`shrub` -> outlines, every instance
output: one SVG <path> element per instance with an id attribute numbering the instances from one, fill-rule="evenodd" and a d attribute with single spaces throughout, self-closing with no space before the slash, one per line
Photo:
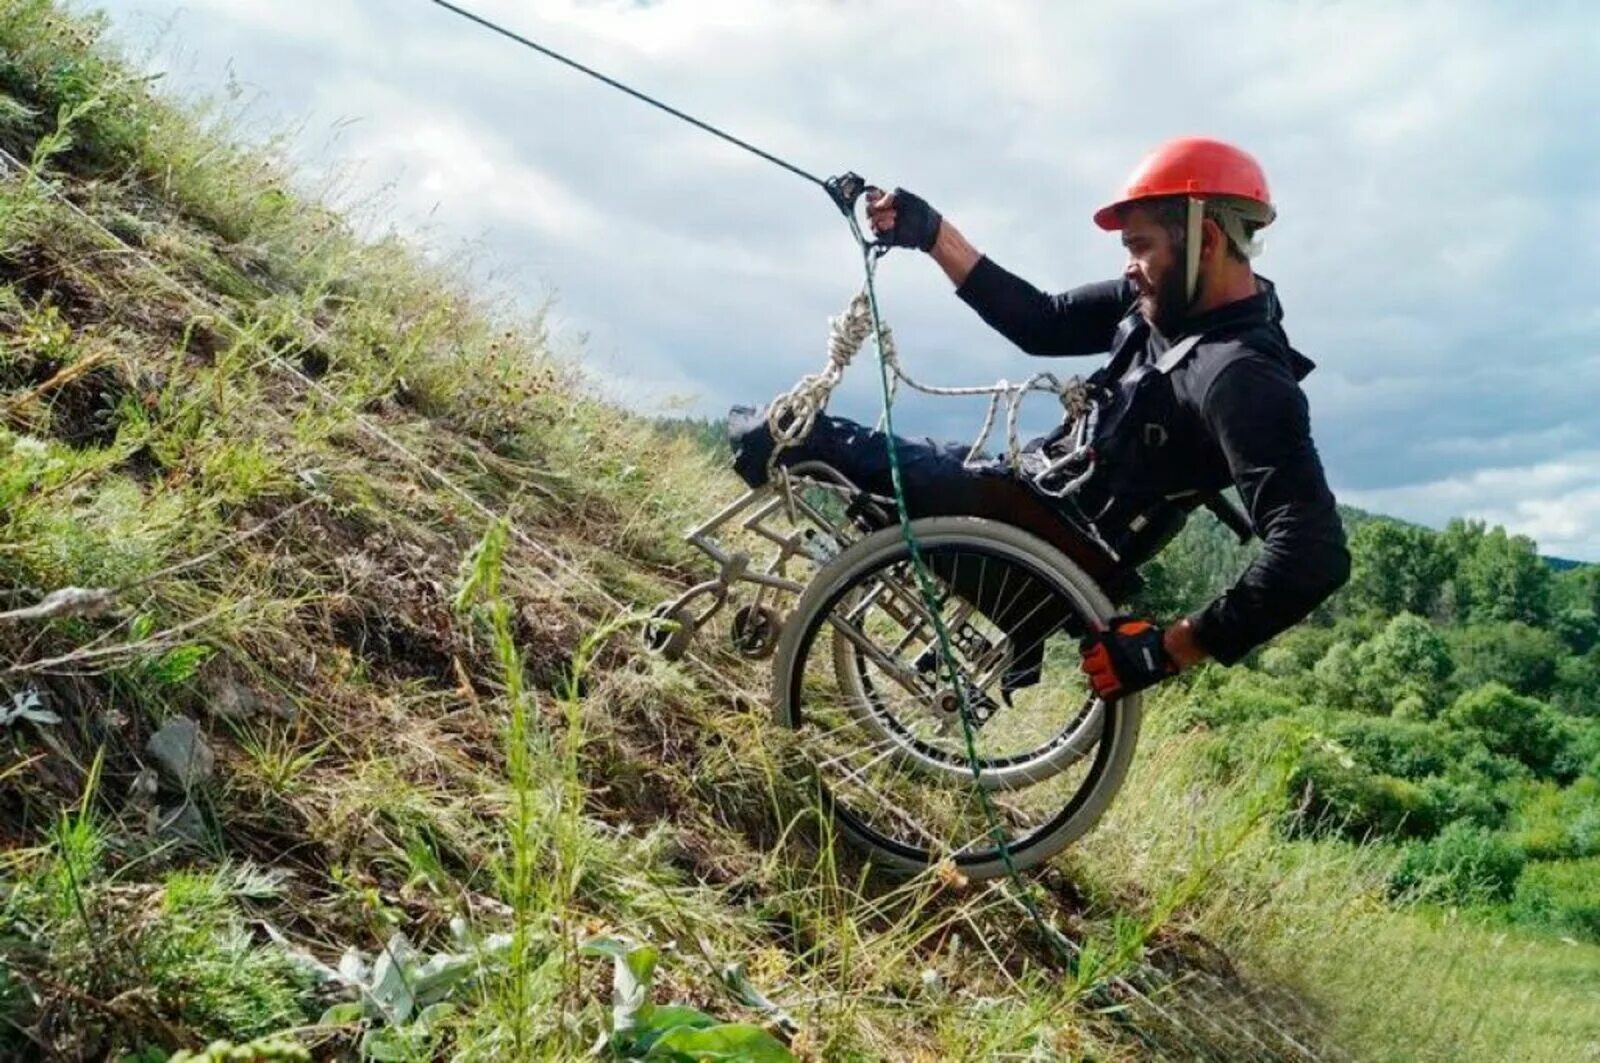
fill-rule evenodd
<path id="1" fill-rule="evenodd" d="M 1340 748 L 1327 746 L 1306 751 L 1288 776 L 1288 797 L 1295 810 L 1288 825 L 1290 832 L 1315 835 L 1337 833 L 1357 842 L 1377 837 L 1427 837 L 1439 830 L 1439 810 L 1428 792 L 1411 781 L 1366 770 Z"/>
<path id="2" fill-rule="evenodd" d="M 1463 776 L 1431 776 L 1417 780 L 1417 784 L 1436 813 L 1436 821 L 1441 824 L 1462 821 L 1493 830 L 1503 826 L 1511 807 L 1511 801 L 1503 796 L 1497 787 L 1481 777 Z"/>
<path id="3" fill-rule="evenodd" d="M 1356 646 L 1344 641 L 1334 643 L 1312 669 L 1319 691 L 1330 705 L 1388 715 L 1399 702 L 1410 702 L 1420 707 L 1419 715 L 1431 715 L 1427 708 L 1440 702 L 1439 692 L 1455 668 L 1447 644 L 1428 621 L 1409 613 L 1394 617 L 1375 637 Z"/>
<path id="4" fill-rule="evenodd" d="M 1313 668 L 1313 674 L 1320 696 L 1330 705 L 1342 708 L 1349 708 L 1355 706 L 1357 685 L 1360 670 L 1356 659 L 1355 648 L 1351 643 L 1342 641 L 1333 644 L 1317 662 Z"/>
<path id="5" fill-rule="evenodd" d="M 1568 715 L 1590 718 L 1600 717 L 1600 646 L 1592 647 L 1582 656 L 1566 656 L 1558 664 L 1553 702 Z"/>
<path id="6" fill-rule="evenodd" d="M 1260 663 L 1262 670 L 1275 674 L 1309 673 L 1314 666 L 1341 637 L 1348 637 L 1347 625 L 1329 626 L 1302 624 L 1278 635 L 1262 653 Z"/>
<path id="7" fill-rule="evenodd" d="M 1403 613 L 1391 619 L 1377 637 L 1359 647 L 1355 654 L 1359 672 L 1356 688 L 1358 706 L 1373 712 L 1388 713 L 1398 701 L 1408 698 L 1420 699 L 1426 705 L 1440 702 L 1439 692 L 1455 668 L 1448 647 L 1431 622 L 1413 614 Z"/>
<path id="8" fill-rule="evenodd" d="M 1412 779 L 1443 773 L 1460 759 L 1473 741 L 1467 736 L 1431 722 L 1380 717 L 1347 717 L 1334 730 L 1335 738 L 1362 763 L 1374 771 Z"/>
<path id="9" fill-rule="evenodd" d="M 1563 790 L 1548 782 L 1529 785 L 1520 789 L 1511 825 L 1513 836 L 1531 858 L 1541 860 L 1568 859 L 1600 856 L 1600 780 L 1585 777 Z"/>
<path id="10" fill-rule="evenodd" d="M 1511 918 L 1520 923 L 1544 928 L 1553 932 L 1600 942 L 1600 857 L 1592 857 L 1584 860 L 1540 862 L 1529 865 L 1517 885 L 1510 909 Z"/>
<path id="11" fill-rule="evenodd" d="M 1575 735 L 1559 715 L 1543 702 L 1516 694 L 1501 684 L 1491 683 L 1461 695 L 1445 714 L 1444 719 L 1450 725 L 1476 734 L 1491 752 L 1514 758 L 1526 765 L 1538 775 L 1569 778 L 1577 773 L 1571 749 Z"/>
<path id="12" fill-rule="evenodd" d="M 1189 718 L 1193 721 L 1215 727 L 1291 716 L 1300 710 L 1301 702 L 1277 689 L 1271 681 L 1248 672 L 1226 675 L 1220 683 L 1199 685 L 1191 691 L 1188 707 Z"/>
<path id="13" fill-rule="evenodd" d="M 302 1022 L 306 1017 L 301 1004 L 310 982 L 282 950 L 258 947 L 237 909 L 237 897 L 269 894 L 276 886 L 245 867 L 213 873 L 176 872 L 166 880 L 160 913 L 150 920 L 132 942 L 143 972 L 158 996 L 191 1026 L 209 1036 L 256 1036 Z"/>
<path id="14" fill-rule="evenodd" d="M 1457 678 L 1461 687 L 1466 689 L 1499 682 L 1517 693 L 1535 697 L 1547 697 L 1556 686 L 1559 663 L 1568 656 L 1567 647 L 1557 635 L 1521 622 L 1477 624 L 1451 632 L 1450 647 L 1458 669 Z"/>
<path id="15" fill-rule="evenodd" d="M 1503 900 L 1511 896 L 1526 863 L 1526 857 L 1521 850 L 1502 837 L 1472 824 L 1457 822 L 1445 827 L 1436 838 L 1407 845 L 1400 864 L 1390 876 L 1390 889 L 1394 895 L 1451 903 L 1466 904 Z"/>
<path id="16" fill-rule="evenodd" d="M 1600 642 L 1600 618 L 1591 607 L 1570 607 L 1561 611 L 1554 619 L 1552 626 L 1553 630 L 1574 654 L 1585 654 Z"/>

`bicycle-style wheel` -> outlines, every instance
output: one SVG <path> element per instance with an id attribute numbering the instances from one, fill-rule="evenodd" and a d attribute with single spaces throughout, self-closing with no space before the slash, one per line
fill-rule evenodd
<path id="1" fill-rule="evenodd" d="M 943 663 L 933 622 L 899 527 L 884 528 L 847 548 L 817 573 L 786 622 L 774 663 L 774 707 L 778 724 L 791 729 L 841 831 L 889 866 L 914 870 L 948 859 L 972 878 L 1003 873 L 1002 841 L 1018 869 L 1039 864 L 1091 828 L 1120 787 L 1137 737 L 1141 706 L 1137 695 L 1110 703 L 1094 698 L 1079 668 L 1078 637 L 1111 614 L 1111 603 L 1088 576 L 1058 550 L 1027 532 L 986 519 L 941 516 L 915 521 L 911 526 L 933 581 L 938 612 L 951 636 L 952 662 Z M 960 717 L 963 699 L 973 725 L 971 750 Z"/>

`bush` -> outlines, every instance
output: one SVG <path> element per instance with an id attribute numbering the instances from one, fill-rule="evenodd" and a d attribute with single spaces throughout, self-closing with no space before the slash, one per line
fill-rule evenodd
<path id="1" fill-rule="evenodd" d="M 1431 776 L 1418 780 L 1417 784 L 1436 813 L 1437 822 L 1441 824 L 1462 821 L 1490 829 L 1498 829 L 1504 825 L 1512 804 L 1491 782 L 1481 777 L 1467 775 L 1453 776 Z"/>
<path id="2" fill-rule="evenodd" d="M 1600 942 L 1600 856 L 1583 860 L 1534 863 L 1527 868 L 1517 885 L 1510 909 L 1510 917 L 1517 922 L 1584 939 Z"/>
<path id="3" fill-rule="evenodd" d="M 1593 609 L 1586 607 L 1571 607 L 1561 611 L 1554 619 L 1552 626 L 1554 631 L 1574 654 L 1585 654 L 1600 643 L 1600 618 Z"/>
<path id="4" fill-rule="evenodd" d="M 1445 641 L 1428 621 L 1410 613 L 1394 617 L 1375 637 L 1356 646 L 1344 641 L 1334 643 L 1317 663 L 1313 671 L 1319 690 L 1330 705 L 1388 715 L 1399 702 L 1411 702 L 1421 707 L 1420 715 L 1431 715 L 1427 708 L 1440 702 L 1439 692 L 1455 668 Z"/>
<path id="5" fill-rule="evenodd" d="M 1341 641 L 1333 644 L 1317 662 L 1313 668 L 1313 674 L 1319 694 L 1327 704 L 1341 708 L 1353 708 L 1356 702 L 1357 686 L 1360 676 L 1360 667 L 1356 659 L 1355 647 L 1349 642 Z"/>
<path id="6" fill-rule="evenodd" d="M 1474 741 L 1468 736 L 1431 722 L 1381 717 L 1349 717 L 1339 723 L 1334 732 L 1336 740 L 1372 771 L 1413 779 L 1442 773 L 1460 761 Z"/>
<path id="7" fill-rule="evenodd" d="M 1301 710 L 1301 702 L 1277 689 L 1271 680 L 1246 672 L 1223 673 L 1211 682 L 1197 685 L 1191 689 L 1188 705 L 1188 716 L 1191 721 L 1217 727 L 1291 716 Z"/>
<path id="8" fill-rule="evenodd" d="M 1449 825 L 1435 838 L 1409 845 L 1405 850 L 1401 863 L 1392 874 L 1389 883 L 1392 894 L 1447 903 L 1469 904 L 1505 900 L 1511 896 L 1526 863 L 1526 857 L 1521 850 L 1502 837 L 1475 825 L 1458 822 Z"/>
<path id="9" fill-rule="evenodd" d="M 1324 626 L 1309 623 L 1297 626 L 1277 636 L 1262 653 L 1260 663 L 1261 669 L 1275 675 L 1284 674 L 1309 673 L 1315 665 L 1341 637 L 1348 637 L 1348 625 Z"/>
<path id="10" fill-rule="evenodd" d="M 1600 779 L 1582 778 L 1563 790 L 1550 783 L 1533 784 L 1520 789 L 1510 829 L 1518 843 L 1531 858 L 1542 860 L 1570 859 L 1600 856 Z"/>
<path id="11" fill-rule="evenodd" d="M 1335 833 L 1358 842 L 1379 837 L 1428 837 L 1437 831 L 1441 823 L 1438 806 L 1426 790 L 1407 780 L 1366 770 L 1343 750 L 1325 747 L 1308 750 L 1288 775 L 1288 798 L 1294 810 L 1288 826 L 1290 833 L 1317 835 Z"/>
<path id="12" fill-rule="evenodd" d="M 1583 656 L 1568 656 L 1558 663 L 1553 702 L 1564 712 L 1573 716 L 1600 719 L 1600 646 L 1590 648 Z"/>
<path id="13" fill-rule="evenodd" d="M 166 880 L 161 910 L 132 940 L 141 970 L 160 999 L 175 1010 L 187 1025 L 208 1036 L 258 1036 L 305 1021 L 302 1003 L 310 982 L 282 950 L 258 947 L 237 908 L 237 897 L 269 894 L 276 886 L 245 867 L 214 873 L 177 871 Z"/>
<path id="14" fill-rule="evenodd" d="M 1468 689 L 1491 683 L 1500 683 L 1519 694 L 1541 698 L 1549 696 L 1555 687 L 1560 663 L 1568 656 L 1567 646 L 1556 634 L 1520 622 L 1477 624 L 1451 632 L 1450 647 L 1458 668 L 1457 678 L 1461 688 Z"/>
<path id="15" fill-rule="evenodd" d="M 1489 751 L 1521 761 L 1537 775 L 1570 779 L 1582 768 L 1575 760 L 1577 751 L 1572 748 L 1575 735 L 1562 717 L 1543 702 L 1516 694 L 1501 684 L 1491 683 L 1461 695 L 1445 714 L 1444 719 L 1450 725 L 1476 734 Z"/>

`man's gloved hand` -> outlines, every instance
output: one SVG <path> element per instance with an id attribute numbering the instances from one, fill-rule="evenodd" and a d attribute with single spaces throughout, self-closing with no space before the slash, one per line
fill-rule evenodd
<path id="1" fill-rule="evenodd" d="M 1110 701 L 1147 688 L 1176 673 L 1178 667 L 1165 650 L 1162 629 L 1149 621 L 1127 616 L 1113 617 L 1105 630 L 1092 633 L 1081 640 L 1082 667 L 1099 697 Z"/>
<path id="2" fill-rule="evenodd" d="M 924 200 L 909 191 L 897 188 L 887 194 L 877 189 L 869 189 L 867 193 L 867 213 L 871 227 L 881 242 L 894 246 L 916 248 L 926 252 L 931 251 L 938 236 L 943 217 Z"/>

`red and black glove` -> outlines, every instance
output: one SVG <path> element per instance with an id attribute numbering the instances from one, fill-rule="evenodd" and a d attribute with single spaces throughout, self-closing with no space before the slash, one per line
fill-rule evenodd
<path id="1" fill-rule="evenodd" d="M 1100 698 L 1110 701 L 1150 687 L 1177 672 L 1178 667 L 1165 650 L 1162 628 L 1149 621 L 1127 616 L 1113 617 L 1104 629 L 1090 634 L 1081 640 L 1082 668 Z"/>

